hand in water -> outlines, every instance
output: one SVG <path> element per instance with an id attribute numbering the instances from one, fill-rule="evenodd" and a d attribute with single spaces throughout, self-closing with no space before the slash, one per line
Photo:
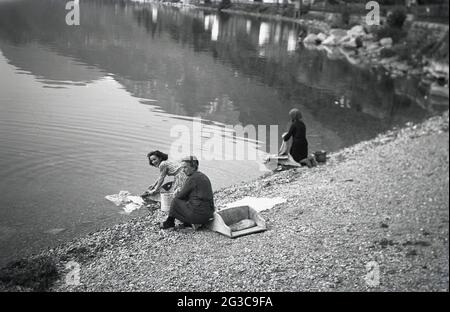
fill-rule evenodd
<path id="1" fill-rule="evenodd" d="M 147 197 L 153 195 L 154 192 L 150 190 L 146 190 L 141 196 L 142 197 Z"/>

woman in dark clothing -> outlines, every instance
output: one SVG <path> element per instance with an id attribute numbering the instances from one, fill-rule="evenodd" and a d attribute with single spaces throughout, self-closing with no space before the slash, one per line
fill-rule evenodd
<path id="1" fill-rule="evenodd" d="M 308 157 L 308 143 L 306 137 L 306 127 L 302 120 L 302 116 L 300 110 L 293 108 L 289 113 L 291 120 L 290 127 L 288 132 L 283 138 L 284 141 L 288 141 L 292 136 L 292 145 L 290 151 L 292 157 L 297 163 L 304 159 Z"/>
<path id="2" fill-rule="evenodd" d="M 193 224 L 206 224 L 213 217 L 214 211 L 214 203 L 212 187 L 209 178 L 204 174 L 198 171 L 199 162 L 193 155 L 182 160 L 184 171 L 188 178 L 180 192 L 175 197 L 171 204 L 169 215 L 167 219 L 161 224 L 161 228 L 164 229 L 170 228 L 175 226 L 175 218 L 183 222 L 185 226 L 189 226 Z"/>

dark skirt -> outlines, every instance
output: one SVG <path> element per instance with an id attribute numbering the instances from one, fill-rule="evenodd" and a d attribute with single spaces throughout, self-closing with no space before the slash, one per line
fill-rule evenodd
<path id="1" fill-rule="evenodd" d="M 308 156 L 308 142 L 305 140 L 293 140 L 292 145 L 290 151 L 290 153 L 293 159 L 297 162 L 299 162 L 303 159 L 307 158 Z"/>
<path id="2" fill-rule="evenodd" d="M 175 198 L 172 202 L 170 209 L 169 215 L 183 222 L 193 224 L 205 224 L 209 222 L 213 215 L 214 208 L 211 207 L 209 203 L 206 202 L 194 207 L 186 201 Z"/>

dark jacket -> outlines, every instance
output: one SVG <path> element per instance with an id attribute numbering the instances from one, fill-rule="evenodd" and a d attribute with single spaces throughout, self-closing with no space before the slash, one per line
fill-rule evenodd
<path id="1" fill-rule="evenodd" d="M 180 192 L 175 197 L 171 210 L 172 215 L 183 221 L 193 223 L 203 223 L 194 220 L 206 220 L 213 216 L 214 208 L 214 204 L 212 187 L 209 178 L 204 174 L 198 171 L 189 176 Z"/>
<path id="2" fill-rule="evenodd" d="M 308 156 L 308 143 L 306 137 L 306 127 L 303 121 L 297 120 L 291 124 L 288 133 L 284 136 L 284 141 L 288 141 L 292 137 L 293 140 L 291 148 L 290 153 L 294 160 L 298 162 Z"/>

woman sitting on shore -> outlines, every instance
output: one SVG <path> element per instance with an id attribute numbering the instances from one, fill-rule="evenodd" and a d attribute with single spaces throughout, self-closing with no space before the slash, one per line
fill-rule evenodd
<path id="1" fill-rule="evenodd" d="M 190 226 L 194 224 L 201 225 L 208 223 L 213 218 L 214 210 L 214 202 L 212 186 L 208 177 L 204 174 L 198 171 L 199 163 L 198 159 L 194 156 L 188 156 L 182 160 L 183 164 L 183 169 L 188 178 L 186 182 L 181 190 L 171 203 L 169 215 L 167 219 L 160 226 L 161 229 L 167 229 L 175 226 L 175 219 L 180 220 L 186 226 Z"/>
<path id="2" fill-rule="evenodd" d="M 302 119 L 302 114 L 298 109 L 294 108 L 289 113 L 291 121 L 288 133 L 283 136 L 283 140 L 286 142 L 292 137 L 292 144 L 289 152 L 292 157 L 296 162 L 300 163 L 300 161 L 308 157 L 308 142 L 306 138 L 306 127 Z"/>
<path id="3" fill-rule="evenodd" d="M 168 155 L 158 150 L 148 153 L 147 157 L 149 161 L 150 166 L 156 167 L 160 169 L 160 174 L 157 180 L 153 184 L 149 186 L 147 191 L 142 194 L 142 198 L 148 201 L 155 201 L 160 202 L 161 198 L 160 193 L 162 188 L 166 191 L 174 193 L 174 196 L 176 196 L 183 186 L 187 178 L 187 177 L 182 168 L 182 164 L 168 160 Z M 166 176 L 173 176 L 174 179 L 173 183 L 168 183 L 167 188 L 163 184 Z"/>

